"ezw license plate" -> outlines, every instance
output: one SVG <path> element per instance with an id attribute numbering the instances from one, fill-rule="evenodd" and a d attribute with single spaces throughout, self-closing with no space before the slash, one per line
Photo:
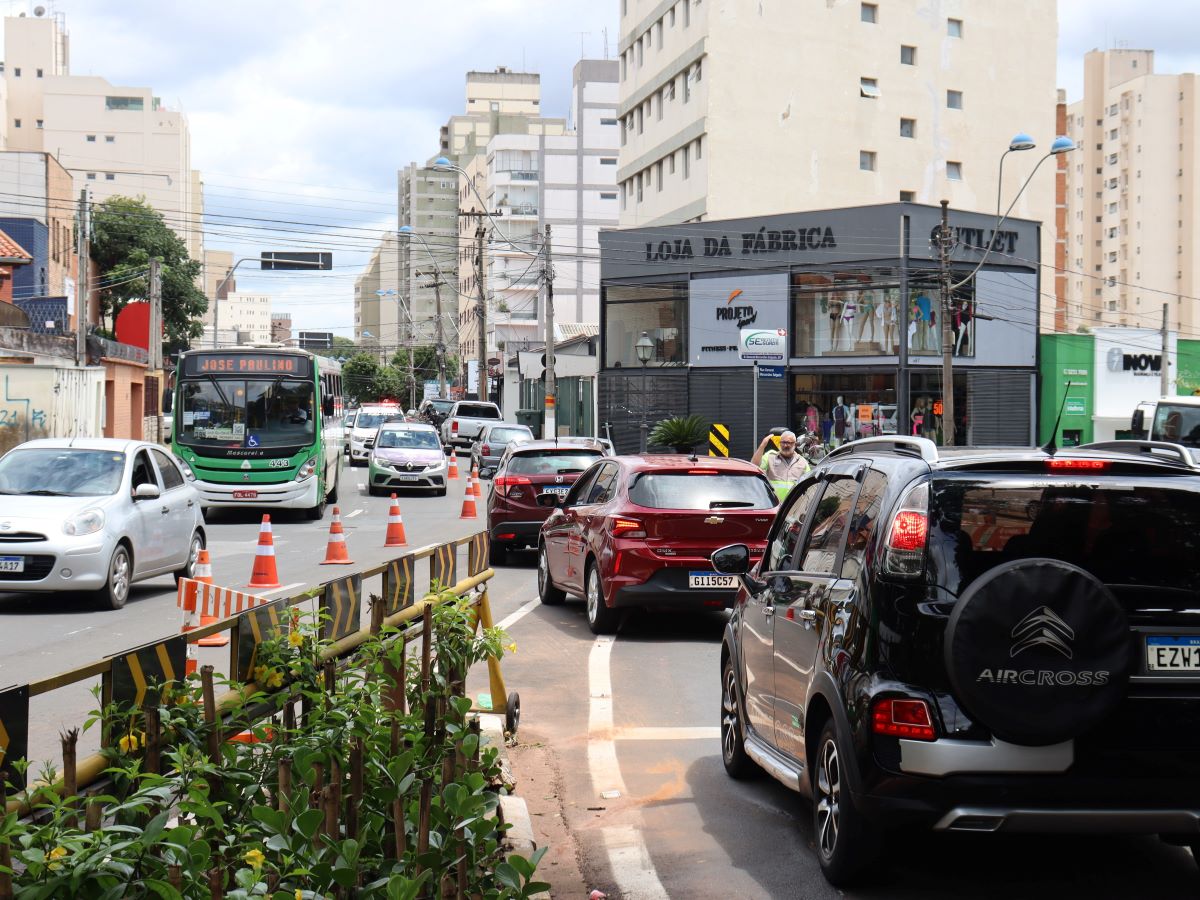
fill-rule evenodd
<path id="1" fill-rule="evenodd" d="M 1146 636 L 1148 670 L 1158 671 L 1200 672 L 1200 635 L 1192 636 Z"/>
<path id="2" fill-rule="evenodd" d="M 24 556 L 0 556 L 0 571 L 9 572 L 20 573 L 24 571 Z"/>
<path id="3" fill-rule="evenodd" d="M 717 574 L 712 572 L 698 571 L 690 571 L 688 577 L 688 587 L 694 589 L 732 589 L 737 587 L 737 577 L 733 575 Z"/>

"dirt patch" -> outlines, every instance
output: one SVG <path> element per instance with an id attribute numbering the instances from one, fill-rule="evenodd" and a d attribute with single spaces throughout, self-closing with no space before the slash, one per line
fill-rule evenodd
<path id="1" fill-rule="evenodd" d="M 537 846 L 548 848 L 538 867 L 536 879 L 551 884 L 551 895 L 555 898 L 585 898 L 590 892 L 581 874 L 579 848 L 567 821 L 563 804 L 563 785 L 557 759 L 544 737 L 524 723 L 519 733 L 519 742 L 508 749 L 509 760 L 517 783 L 516 793 L 527 803 Z"/>

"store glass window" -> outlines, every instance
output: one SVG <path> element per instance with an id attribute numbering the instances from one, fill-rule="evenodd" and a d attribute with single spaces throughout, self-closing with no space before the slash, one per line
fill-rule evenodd
<path id="1" fill-rule="evenodd" d="M 912 373 L 910 379 L 910 408 L 906 417 L 902 417 L 905 433 L 928 438 L 939 445 L 944 445 L 943 422 L 944 408 L 941 371 Z M 966 373 L 955 373 L 954 378 L 955 445 L 962 446 L 968 444 L 969 404 Z"/>
<path id="2" fill-rule="evenodd" d="M 684 334 L 686 325 L 687 283 L 663 285 L 609 286 L 605 288 L 605 368 L 642 368 L 635 346 L 644 332 L 653 343 L 653 349 L 647 367 L 682 366 L 685 362 Z"/>
<path id="3" fill-rule="evenodd" d="M 930 355 L 942 356 L 942 333 L 940 287 L 934 277 L 918 277 L 909 281 L 909 313 L 908 338 L 909 354 L 916 356 Z M 951 336 L 954 356 L 971 357 L 975 356 L 975 304 L 974 279 L 955 290 L 951 302 Z"/>
<path id="4" fill-rule="evenodd" d="M 868 437 L 897 433 L 896 381 L 894 372 L 847 374 L 843 373 L 797 374 L 793 375 L 793 430 L 818 435 L 824 443 L 836 445 L 857 437 Z"/>
<path id="5" fill-rule="evenodd" d="M 888 274 L 848 273 L 796 273 L 792 279 L 793 317 L 793 357 L 814 357 L 848 355 L 890 355 L 898 352 L 899 292 L 894 276 Z"/>

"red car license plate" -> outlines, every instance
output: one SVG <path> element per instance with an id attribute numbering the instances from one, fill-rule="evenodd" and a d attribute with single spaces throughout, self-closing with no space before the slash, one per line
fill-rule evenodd
<path id="1" fill-rule="evenodd" d="M 238 490 L 233 492 L 233 499 L 237 500 L 250 499 L 257 499 L 257 490 Z"/>

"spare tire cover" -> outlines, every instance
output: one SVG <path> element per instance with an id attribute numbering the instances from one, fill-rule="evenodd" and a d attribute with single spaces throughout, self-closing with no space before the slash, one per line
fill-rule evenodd
<path id="1" fill-rule="evenodd" d="M 1061 742 L 1083 733 L 1101 722 L 1123 697 L 1131 656 L 1131 636 L 1123 610 L 1108 588 L 1083 569 L 1058 560 L 1035 558 L 1004 563 L 979 577 L 960 598 L 950 618 L 945 635 L 945 663 L 955 694 L 968 713 L 1005 742 L 1029 745 L 1043 745 Z"/>

